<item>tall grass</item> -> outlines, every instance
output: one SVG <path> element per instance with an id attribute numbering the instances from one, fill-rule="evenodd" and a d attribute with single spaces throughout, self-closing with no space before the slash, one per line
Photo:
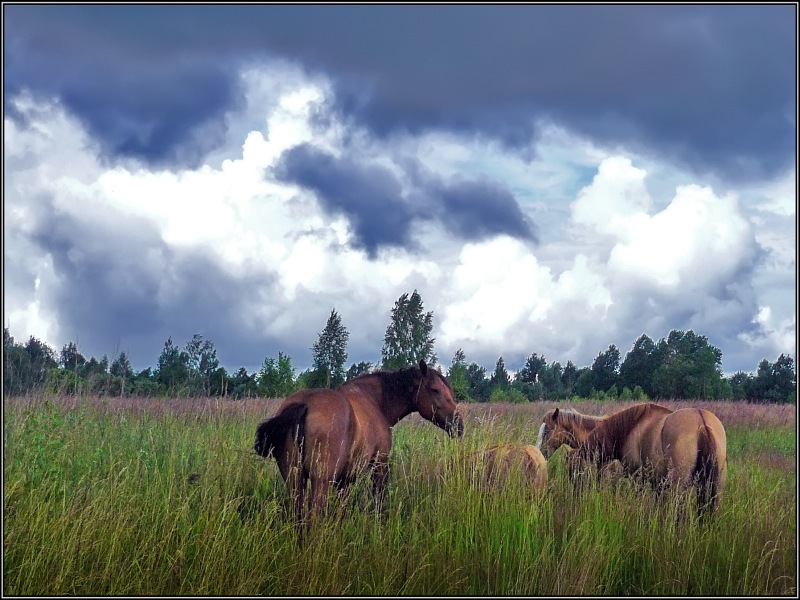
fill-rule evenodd
<path id="1" fill-rule="evenodd" d="M 728 429 L 729 482 L 719 513 L 709 523 L 689 519 L 675 524 L 675 505 L 626 480 L 576 490 L 568 479 L 559 452 L 549 462 L 550 484 L 546 494 L 537 497 L 514 472 L 493 490 L 481 484 L 482 465 L 471 462 L 469 455 L 496 442 L 532 443 L 548 405 L 465 405 L 466 433 L 457 441 L 415 415 L 396 425 L 386 509 L 380 514 L 369 507 L 368 482 L 359 482 L 346 500 L 332 499 L 328 514 L 315 526 L 305 544 L 298 544 L 287 495 L 274 462 L 255 456 L 252 445 L 256 424 L 275 410 L 276 401 L 44 399 L 39 397 L 4 401 L 4 593 L 10 595 L 654 595 L 797 595 L 795 407 L 762 407 L 757 415 L 748 405 L 711 405 Z M 587 414 L 600 414 L 620 407 L 588 402 L 574 407 Z"/>

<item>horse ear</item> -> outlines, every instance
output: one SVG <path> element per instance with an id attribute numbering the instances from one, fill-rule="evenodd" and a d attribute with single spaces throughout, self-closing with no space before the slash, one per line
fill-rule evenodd
<path id="1" fill-rule="evenodd" d="M 556 421 L 558 416 L 559 410 L 558 408 L 555 408 L 553 412 L 552 417 L 553 421 Z"/>
<path id="2" fill-rule="evenodd" d="M 427 371 L 428 367 L 424 359 L 420 359 L 419 364 L 420 370 L 423 377 L 427 375 Z"/>

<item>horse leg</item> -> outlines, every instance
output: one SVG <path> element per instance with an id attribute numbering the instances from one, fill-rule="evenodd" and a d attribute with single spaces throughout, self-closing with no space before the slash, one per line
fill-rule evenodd
<path id="1" fill-rule="evenodd" d="M 374 504 L 376 509 L 383 519 L 385 515 L 385 496 L 389 473 L 388 457 L 379 456 L 373 466 L 371 474 L 372 482 L 372 495 Z"/>

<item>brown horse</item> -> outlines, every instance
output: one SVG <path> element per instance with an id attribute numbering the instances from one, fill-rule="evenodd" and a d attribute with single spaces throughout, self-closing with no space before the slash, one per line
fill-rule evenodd
<path id="1" fill-rule="evenodd" d="M 491 488 L 503 483 L 510 473 L 517 469 L 521 470 L 532 491 L 539 494 L 546 489 L 548 478 L 547 462 L 542 453 L 536 446 L 520 444 L 497 444 L 475 454 L 478 460 L 483 460 L 486 466 L 485 479 L 487 485 Z"/>
<path id="2" fill-rule="evenodd" d="M 421 360 L 418 365 L 395 371 L 382 371 L 362 375 L 346 382 L 337 389 L 305 389 L 287 397 L 274 417 L 261 423 L 256 430 L 254 450 L 265 458 L 274 455 L 283 478 L 294 499 L 298 524 L 312 521 L 306 516 L 318 514 L 324 506 L 332 484 L 339 491 L 345 491 L 362 472 L 370 471 L 374 500 L 381 506 L 388 475 L 388 461 L 392 440 L 391 427 L 413 411 L 445 430 L 451 437 L 462 436 L 464 425 L 449 384 L 445 377 Z M 310 508 L 306 510 L 306 486 L 310 479 Z"/>
<path id="3" fill-rule="evenodd" d="M 699 514 L 714 512 L 726 482 L 727 469 L 726 436 L 724 426 L 713 413 L 704 409 L 686 408 L 675 411 L 657 404 L 645 403 L 626 408 L 611 415 L 598 417 L 583 415 L 575 411 L 554 409 L 546 414 L 540 430 L 537 445 L 547 457 L 563 443 L 578 450 L 570 455 L 571 465 L 591 463 L 601 467 L 616 459 L 621 462 L 624 472 L 654 483 L 660 488 L 669 487 L 680 492 L 685 491 L 692 487 L 696 488 Z"/>

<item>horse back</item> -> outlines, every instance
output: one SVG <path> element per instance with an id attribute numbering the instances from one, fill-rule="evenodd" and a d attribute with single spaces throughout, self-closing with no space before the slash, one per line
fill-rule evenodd
<path id="1" fill-rule="evenodd" d="M 547 462 L 540 450 L 534 445 L 498 444 L 486 449 L 483 453 L 483 458 L 486 463 L 486 480 L 488 484 L 493 485 L 499 482 L 504 482 L 512 471 L 519 469 L 535 490 L 542 491 L 546 487 L 548 478 L 548 469 Z"/>
<path id="2" fill-rule="evenodd" d="M 645 468 L 659 469 L 662 461 L 662 456 L 660 440 L 662 429 L 667 418 L 674 412 L 670 409 L 652 402 L 635 406 L 614 415 L 603 424 L 603 429 L 608 439 L 604 442 L 610 447 L 618 449 L 607 456 L 608 460 L 619 459 L 629 472 L 635 472 Z"/>

